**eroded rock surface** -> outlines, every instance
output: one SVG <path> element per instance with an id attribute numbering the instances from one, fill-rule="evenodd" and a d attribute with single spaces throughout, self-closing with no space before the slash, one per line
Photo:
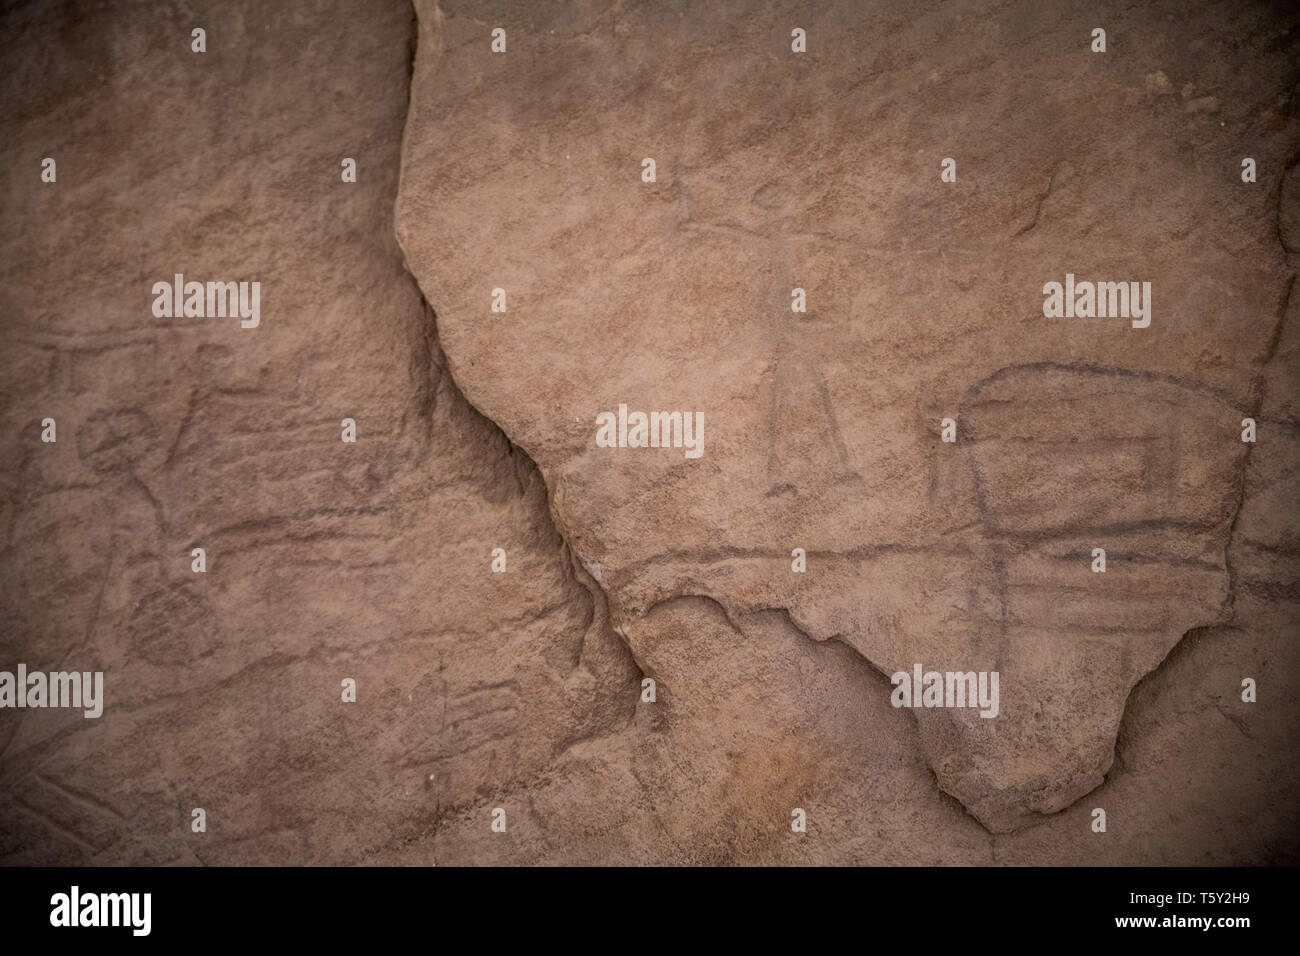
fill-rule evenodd
<path id="1" fill-rule="evenodd" d="M 419 1 L 421 25 L 398 211 L 398 234 L 426 297 L 437 305 L 448 360 L 466 395 L 540 464 L 560 528 L 609 595 L 613 617 L 641 662 L 661 638 L 640 624 L 648 609 L 679 595 L 707 595 L 733 612 L 781 609 L 813 640 L 840 639 L 881 670 L 1001 671 L 1004 708 L 996 721 L 952 709 L 921 712 L 921 734 L 940 783 L 993 831 L 1007 831 L 1067 806 L 1103 782 L 1128 693 L 1190 629 L 1228 621 L 1229 576 L 1224 554 L 1239 501 L 1245 452 L 1240 421 L 1258 408 L 1257 382 L 1282 318 L 1290 276 L 1275 206 L 1298 131 L 1289 106 L 1293 17 L 1265 7 L 1233 13 L 1156 5 L 1106 17 L 1110 51 L 1089 52 L 1094 15 L 1026 4 L 925 6 L 762 4 L 737 9 L 598 4 L 493 8 Z M 693 461 L 677 449 L 597 447 L 595 417 L 618 408 L 704 413 L 704 454 Z M 1150 327 L 1128 318 L 1043 318 L 1045 282 L 1150 281 Z M 1252 70 L 1238 70 L 1228 34 L 1250 37 Z M 1243 149 L 1264 171 L 1252 187 L 1239 178 Z M 879 689 L 864 683 L 823 704 L 834 708 Z M 506 29 L 507 53 L 490 54 L 490 28 Z M 1094 546 L 1110 554 L 1106 575 L 1089 572 Z M 791 28 L 808 30 L 808 53 L 791 53 Z M 791 573 L 791 549 L 807 550 L 808 574 Z M 943 418 L 958 420 L 958 443 L 939 441 Z M 957 182 L 940 182 L 941 158 L 957 159 Z M 806 291 L 808 313 L 791 312 L 792 289 Z M 493 289 L 506 290 L 508 312 L 492 312 Z M 656 182 L 642 181 L 643 158 L 656 160 Z"/>
<path id="2" fill-rule="evenodd" d="M 545 490 L 533 465 L 463 401 L 446 372 L 432 316 L 403 267 L 391 226 L 414 31 L 409 6 L 360 4 L 196 4 L 185 17 L 166 8 L 73 5 L 53 21 L 40 3 L 7 14 L 4 59 L 21 67 L 5 89 L 7 197 L 3 260 L 4 665 L 105 671 L 105 715 L 96 721 L 53 709 L 0 711 L 0 855 L 8 862 L 354 863 L 405 851 L 410 862 L 432 862 L 438 820 L 540 772 L 575 741 L 628 724 L 636 702 L 637 675 L 624 647 L 608 632 L 547 515 Z M 261 281 L 261 325 L 252 330 L 231 319 L 153 318 L 150 287 L 178 271 L 194 279 Z M 58 182 L 39 190 L 28 174 L 45 154 L 57 157 Z M 190 27 L 207 28 L 208 53 L 190 53 Z M 57 419 L 57 443 L 38 441 L 43 417 Z M 191 809 L 207 810 L 208 833 L 190 833 Z M 506 549 L 508 574 L 490 573 L 491 550 Z M 358 159 L 357 183 L 341 182 L 342 158 Z M 191 572 L 193 546 L 206 548 L 208 572 Z M 343 677 L 357 681 L 357 704 L 341 703 Z M 357 421 L 357 444 L 340 441 L 343 417 Z"/>
<path id="3" fill-rule="evenodd" d="M 14 5 L 0 15 L 5 212 L 0 222 L 0 666 L 105 671 L 105 715 L 0 709 L 0 862 L 59 863 L 1268 863 L 1298 859 L 1295 773 L 1297 660 L 1297 304 L 1288 294 L 1298 232 L 1293 11 L 1162 7 L 1106 14 L 1111 53 L 1087 53 L 1090 17 L 1039 5 L 656 4 L 289 2 Z M 914 664 L 1003 672 L 1000 718 L 892 708 L 888 673 Z M 1154 321 L 1042 319 L 1040 287 L 1070 270 L 1082 278 L 1153 281 Z M 593 447 L 594 415 L 618 406 L 705 412 L 704 454 Z M 179 271 L 196 280 L 260 280 L 263 322 L 151 316 L 151 286 Z M 1236 178 L 1245 150 L 1260 163 L 1255 187 Z M 1257 416 L 1262 441 L 1243 447 L 1238 422 Z M 1241 677 L 1259 679 L 1261 704 L 1239 702 Z M 791 27 L 808 29 L 809 53 L 790 56 Z M 940 157 L 958 159 L 957 184 L 938 183 Z M 1107 574 L 1087 571 L 1093 546 L 1108 548 Z M 489 54 L 492 27 L 508 30 L 508 54 Z M 43 156 L 58 158 L 57 184 L 38 182 Z M 1109 810 L 1109 835 L 1088 828 L 1095 805 Z M 793 286 L 807 289 L 808 314 L 788 311 Z M 808 574 L 790 573 L 791 548 L 807 549 Z M 508 289 L 509 312 L 488 311 L 494 287 Z M 357 420 L 358 444 L 339 442 L 342 418 Z M 958 442 L 938 440 L 945 416 L 959 419 Z M 358 159 L 357 183 L 340 182 L 341 158 Z M 58 443 L 39 442 L 44 417 L 58 419 Z M 808 834 L 790 832 L 792 808 L 807 810 Z M 207 29 L 207 53 L 190 52 L 192 27 Z M 207 573 L 190 571 L 192 547 L 207 549 Z M 508 833 L 488 829 L 494 807 L 508 811 Z M 357 680 L 356 704 L 340 701 L 341 678 Z M 658 182 L 640 182 L 645 156 L 657 158 Z M 207 833 L 190 831 L 192 808 L 208 811 Z M 658 681 L 655 704 L 639 700 L 645 675 Z"/>

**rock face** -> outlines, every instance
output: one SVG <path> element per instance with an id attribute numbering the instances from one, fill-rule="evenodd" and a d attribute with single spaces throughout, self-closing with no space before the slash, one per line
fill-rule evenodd
<path id="1" fill-rule="evenodd" d="M 1300 14 L 1287 7 L 1158 3 L 1096 17 L 1059 4 L 643 4 L 239 1 L 185 6 L 12 4 L 0 17 L 6 212 L 0 220 L 0 614 L 0 669 L 104 671 L 105 713 L 0 708 L 0 861 L 7 863 L 1295 863 L 1300 783 L 1286 758 L 1300 741 L 1298 480 L 1300 335 L 1292 286 L 1300 240 L 1300 118 L 1296 114 Z M 198 281 L 260 281 L 262 321 L 156 315 L 151 287 L 179 273 Z M 922 671 L 999 674 L 997 710 L 891 707 L 892 674 Z M 1045 318 L 1045 283 L 1149 282 L 1149 327 L 1135 316 Z M 621 409 L 699 417 L 696 449 L 598 446 L 598 416 Z M 1092 808 L 1108 810 L 1109 834 L 1091 832 Z M 1259 702 L 1241 701 L 1242 678 L 1258 681 Z M 1095 26 L 1107 30 L 1107 53 L 1089 51 Z M 40 181 L 42 158 L 57 159 L 57 182 Z"/>
<path id="2" fill-rule="evenodd" d="M 560 529 L 600 581 L 637 661 L 658 667 L 660 636 L 643 618 L 662 601 L 704 595 L 731 612 L 780 610 L 812 640 L 845 642 L 881 671 L 1000 671 L 1003 707 L 996 721 L 948 708 L 919 714 L 923 745 L 940 784 L 991 830 L 1004 833 L 1067 806 L 1103 782 L 1128 693 L 1190 629 L 1228 621 L 1229 576 L 1224 553 L 1242 494 L 1241 418 L 1258 413 L 1260 377 L 1283 318 L 1291 273 L 1278 233 L 1277 192 L 1297 136 L 1276 71 L 1295 50 L 1262 51 L 1260 69 L 1233 73 L 1214 50 L 1228 24 L 1153 7 L 1108 21 L 1110 52 L 1089 51 L 1091 21 L 1025 2 L 989 11 L 972 4 L 902 12 L 849 5 L 812 15 L 803 4 L 766 4 L 749 12 L 586 7 L 564 20 L 503 9 L 489 25 L 458 4 L 417 3 L 421 24 L 396 224 L 410 266 L 439 315 L 444 347 L 464 393 L 540 464 Z M 624 404 L 631 410 L 702 412 L 702 455 L 672 449 L 598 447 L 596 415 Z M 1114 290 L 1101 317 L 1045 318 L 1045 284 L 1148 282 L 1146 303 L 1119 316 Z M 1244 130 L 1257 160 L 1270 172 L 1252 187 L 1238 176 Z M 1245 16 L 1260 37 L 1284 34 L 1285 23 L 1264 9 Z M 1208 51 L 1195 71 L 1169 59 L 1178 43 Z M 834 710 L 877 688 L 869 681 L 821 704 Z M 506 29 L 507 53 L 490 54 L 489 26 Z M 791 27 L 807 30 L 808 53 L 791 53 Z M 1106 574 L 1090 572 L 1095 547 L 1109 554 Z M 794 548 L 807 551 L 808 573 L 791 573 Z M 943 419 L 955 421 L 957 442 L 940 441 Z M 493 289 L 505 290 L 508 311 L 493 313 Z M 955 182 L 940 180 L 943 159 L 955 159 Z M 1212 89 L 1218 108 L 1192 97 Z"/>
<path id="3" fill-rule="evenodd" d="M 98 6 L 52 25 L 35 6 L 9 15 L 6 59 L 29 69 L 7 92 L 4 162 L 11 175 L 4 238 L 4 602 L 4 668 L 104 670 L 107 702 L 99 721 L 54 710 L 0 710 L 1 851 L 8 862 L 352 863 L 404 852 L 487 789 L 526 780 L 575 740 L 628 723 L 636 701 L 635 669 L 622 645 L 600 627 L 591 596 L 549 520 L 537 470 L 461 398 L 445 369 L 433 318 L 403 266 L 390 224 L 414 39 L 409 6 L 214 4 L 186 19 Z M 150 286 L 179 272 L 198 280 L 260 280 L 261 325 L 245 330 L 234 319 L 154 318 Z M 57 157 L 57 183 L 32 189 L 26 172 L 45 155 Z M 190 53 L 190 27 L 207 29 L 208 52 Z M 58 442 L 40 443 L 40 421 L 55 417 Z M 506 550 L 508 575 L 489 572 L 495 547 Z M 207 811 L 208 833 L 191 833 L 191 809 Z M 191 548 L 206 549 L 207 573 L 191 572 Z M 343 678 L 357 681 L 357 704 L 341 703 Z M 357 444 L 340 441 L 343 418 L 357 421 Z M 341 181 L 342 158 L 357 159 L 357 182 Z M 88 62 L 64 63 L 65 51 L 86 46 Z M 436 858 L 426 843 L 411 861 Z"/>

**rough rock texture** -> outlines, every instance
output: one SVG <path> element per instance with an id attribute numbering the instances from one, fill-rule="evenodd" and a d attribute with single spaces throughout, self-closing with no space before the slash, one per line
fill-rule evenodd
<path id="1" fill-rule="evenodd" d="M 4 668 L 104 670 L 107 702 L 99 721 L 56 710 L 0 711 L 0 852 L 7 862 L 355 862 L 415 845 L 428 863 L 437 822 L 486 791 L 537 774 L 572 742 L 630 721 L 638 687 L 627 651 L 599 625 L 592 599 L 549 520 L 537 470 L 462 400 L 446 373 L 431 314 L 403 267 L 390 225 L 414 34 L 409 6 L 265 3 L 174 10 L 82 5 L 53 26 L 41 5 L 11 13 L 3 30 L 7 60 L 28 68 L 6 86 L 4 166 L 10 173 L 3 242 L 4 386 Z M 150 285 L 179 271 L 193 278 L 262 281 L 262 322 L 255 330 L 228 319 L 153 319 Z M 30 170 L 46 154 L 58 158 L 58 183 L 32 189 Z M 492 547 L 507 549 L 509 575 L 487 574 Z M 191 808 L 206 809 L 210 828 L 201 839 L 189 830 Z M 208 29 L 208 53 L 189 52 L 191 25 Z M 58 443 L 39 443 L 42 417 L 57 419 Z M 358 159 L 358 182 L 340 182 L 341 157 Z M 340 442 L 342 418 L 358 421 L 357 445 Z M 358 704 L 340 702 L 343 677 L 358 681 Z M 191 572 L 191 547 L 207 549 L 207 574 Z"/>
<path id="2" fill-rule="evenodd" d="M 1063 809 L 1103 782 L 1128 693 L 1190 629 L 1230 620 L 1228 537 L 1240 503 L 1245 450 L 1240 419 L 1259 410 L 1262 373 L 1285 317 L 1292 271 L 1279 236 L 1278 189 L 1296 145 L 1294 14 L 1207 7 L 1187 18 L 1174 3 L 1107 15 L 1108 53 L 1089 52 L 1094 13 L 1065 14 L 1037 3 L 808 8 L 798 3 L 755 4 L 746 18 L 721 5 L 534 5 L 496 9 L 423 1 L 397 229 L 425 297 L 436 304 L 450 365 L 467 396 L 540 464 L 561 530 L 608 593 L 614 618 L 643 668 L 659 669 L 662 639 L 643 616 L 663 601 L 695 593 L 736 611 L 780 610 L 812 640 L 846 642 L 882 672 L 1000 670 L 1004 708 L 996 721 L 952 709 L 919 712 L 922 742 L 940 785 L 997 833 Z M 622 403 L 639 410 L 702 410 L 706 451 L 695 461 L 675 450 L 597 448 L 594 416 Z M 1042 286 L 1070 272 L 1085 280 L 1152 282 L 1152 325 L 1136 330 L 1126 318 L 1044 319 Z M 876 686 L 848 683 L 821 705 L 838 710 Z M 514 38 L 505 56 L 485 53 L 493 25 Z M 1239 179 L 1243 149 L 1263 170 L 1253 187 Z M 939 442 L 941 418 L 959 421 L 959 443 Z M 1108 550 L 1108 573 L 1090 574 L 1091 548 Z M 793 26 L 808 30 L 808 54 L 790 53 Z M 957 183 L 939 182 L 943 156 L 957 158 Z M 794 547 L 808 550 L 807 576 L 790 572 Z M 791 313 L 792 288 L 806 289 L 808 314 Z M 506 315 L 488 311 L 496 287 L 509 295 Z M 642 157 L 656 159 L 657 182 L 641 181 Z"/>
<path id="3" fill-rule="evenodd" d="M 104 670 L 107 701 L 99 721 L 61 710 L 0 710 L 0 862 L 23 863 L 1296 863 L 1298 708 L 1300 330 L 1291 286 L 1300 246 L 1300 16 L 1284 6 L 1156 4 L 1090 14 L 1059 4 L 531 3 L 17 3 L 0 15 L 5 212 L 0 221 L 0 668 Z M 1001 715 L 891 708 L 889 673 L 925 669 L 1001 672 Z M 263 321 L 152 317 L 150 285 L 179 271 L 196 280 L 260 280 Z M 704 451 L 596 448 L 595 415 L 618 407 L 704 412 Z M 1079 279 L 1153 282 L 1153 320 L 1042 318 L 1042 283 Z M 58 183 L 38 181 L 43 156 L 58 159 Z M 1244 416 L 1259 420 L 1258 444 L 1238 440 Z M 1108 53 L 1087 51 L 1096 25 L 1108 29 Z M 790 54 L 792 27 L 808 30 L 808 53 Z M 1107 574 L 1089 572 L 1091 548 L 1107 548 Z M 339 442 L 342 418 L 357 419 L 358 444 Z M 1242 677 L 1259 681 L 1259 703 L 1240 701 Z M 192 27 L 208 30 L 208 53 L 189 51 Z M 809 833 L 790 832 L 791 808 L 808 811 Z M 657 702 L 639 702 L 641 676 L 656 678 Z M 958 443 L 939 441 L 943 417 L 958 419 Z M 1244 155 L 1257 159 L 1259 183 L 1240 182 Z M 957 183 L 938 181 L 944 156 L 957 158 Z M 794 286 L 808 291 L 807 315 L 789 311 Z M 1095 806 L 1108 809 L 1109 833 L 1090 832 Z M 191 808 L 207 810 L 208 833 L 190 832 Z M 208 573 L 190 572 L 194 546 L 207 548 Z M 489 831 L 492 808 L 508 811 L 508 833 Z M 44 417 L 58 420 L 58 443 L 40 443 Z M 657 159 L 657 183 L 641 183 L 641 158 Z M 340 702 L 341 678 L 357 680 L 357 703 Z M 808 573 L 790 572 L 794 547 L 808 550 Z M 496 26 L 507 29 L 508 53 L 489 52 Z M 489 311 L 495 287 L 507 289 L 509 312 Z M 339 161 L 351 156 L 359 181 L 340 182 Z M 508 553 L 507 573 L 490 572 L 492 548 Z"/>

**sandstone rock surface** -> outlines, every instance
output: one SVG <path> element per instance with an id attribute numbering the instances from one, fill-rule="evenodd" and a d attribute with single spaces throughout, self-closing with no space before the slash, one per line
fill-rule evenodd
<path id="1" fill-rule="evenodd" d="M 0 668 L 104 670 L 107 703 L 98 721 L 57 710 L 0 710 L 0 860 L 6 864 L 1295 863 L 1297 844 L 1297 628 L 1300 327 L 1291 290 L 1300 238 L 1297 13 L 1281 7 L 1152 5 L 1104 14 L 1110 52 L 1087 51 L 1094 15 L 1056 4 L 818 4 L 242 2 L 9 6 L 0 16 L 5 213 L 0 219 Z M 925 668 L 1001 671 L 1001 715 L 893 708 L 889 673 Z M 262 282 L 262 323 L 151 316 L 149 289 L 174 275 Z M 1153 321 L 1043 318 L 1041 288 L 1065 277 L 1153 282 Z M 595 416 L 618 407 L 704 412 L 704 452 L 595 447 Z M 1108 837 L 1089 832 L 1091 807 L 1108 808 Z M 1260 704 L 1239 701 L 1242 676 L 1259 680 Z M 1257 159 L 1259 183 L 1240 182 L 1241 156 Z M 39 183 L 43 156 L 58 159 L 58 183 Z M 1244 416 L 1259 420 L 1258 444 L 1238 440 Z M 792 27 L 808 30 L 808 53 L 790 54 Z M 1089 572 L 1091 548 L 1107 548 L 1107 574 Z M 808 835 L 789 832 L 793 807 L 808 811 Z M 508 835 L 489 832 L 494 807 L 508 811 Z M 339 442 L 342 418 L 357 420 L 358 443 Z M 489 52 L 492 28 L 507 30 L 507 54 Z M 192 27 L 207 29 L 207 53 L 190 52 Z M 357 183 L 340 182 L 342 158 L 357 158 Z M 58 419 L 58 443 L 40 443 L 45 417 Z M 340 702 L 341 678 L 357 680 L 357 703 Z M 808 573 L 791 573 L 791 549 L 807 550 Z M 806 289 L 808 313 L 789 311 L 793 287 Z M 208 833 L 190 832 L 193 807 L 207 810 Z M 958 420 L 958 442 L 940 441 L 942 418 Z M 939 160 L 952 156 L 958 181 L 940 183 Z M 194 546 L 208 551 L 207 573 L 189 570 Z"/>
<path id="2" fill-rule="evenodd" d="M 1264 40 L 1287 32 L 1274 10 L 1243 14 L 1260 45 L 1251 71 L 1232 71 L 1219 41 L 1232 27 L 1212 11 L 1181 19 L 1170 4 L 1107 18 L 1111 51 L 1089 52 L 1091 15 L 1026 4 L 808 9 L 800 3 L 756 5 L 742 21 L 728 8 L 581 6 L 562 21 L 531 9 L 493 13 L 514 42 L 506 56 L 485 55 L 489 27 L 467 4 L 423 2 L 397 223 L 409 264 L 439 315 L 445 350 L 464 393 L 540 464 L 560 529 L 599 579 L 638 662 L 654 661 L 661 636 L 641 624 L 647 611 L 681 595 L 705 595 L 731 612 L 777 609 L 812 640 L 846 642 L 880 671 L 1001 671 L 1005 709 L 996 721 L 949 709 L 919 713 L 923 745 L 940 784 L 994 832 L 1008 832 L 1067 806 L 1103 782 L 1128 693 L 1190 629 L 1229 621 L 1228 537 L 1242 497 L 1241 419 L 1259 411 L 1261 376 L 1286 316 L 1292 272 L 1279 232 L 1278 193 L 1298 132 L 1277 74 L 1295 51 Z M 623 403 L 632 409 L 702 411 L 705 453 L 596 447 L 594 417 Z M 1044 283 L 1081 280 L 1152 283 L 1150 327 L 1123 318 L 1043 318 Z M 1191 111 L 1146 78 L 1157 73 L 1214 93 L 1218 107 Z M 1243 136 L 1269 172 L 1252 190 L 1238 176 Z M 1092 548 L 1108 550 L 1108 574 L 1089 573 Z M 793 26 L 811 37 L 807 55 L 790 53 Z M 507 289 L 509 312 L 490 313 L 491 289 Z M 957 182 L 940 182 L 941 158 L 957 157 Z M 810 572 L 791 574 L 792 549 L 806 549 Z M 1170 60 L 1179 45 L 1202 51 L 1194 65 Z M 945 417 L 958 421 L 958 443 L 938 440 Z M 806 292 L 808 313 L 791 312 L 793 289 Z M 656 182 L 642 181 L 642 157 L 656 159 Z M 844 688 L 847 698 L 877 691 L 867 684 Z"/>

